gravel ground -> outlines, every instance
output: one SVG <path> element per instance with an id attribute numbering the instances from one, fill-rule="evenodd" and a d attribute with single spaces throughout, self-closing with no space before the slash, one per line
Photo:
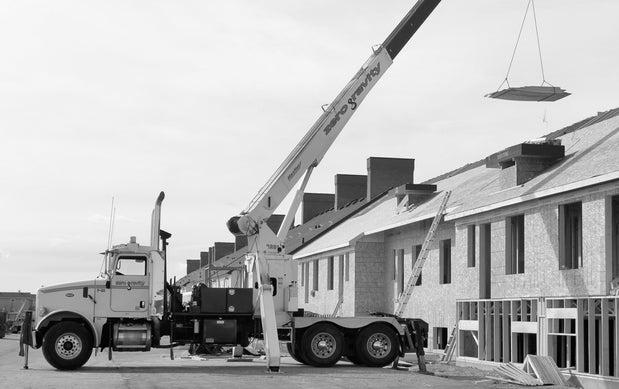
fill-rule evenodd
<path id="1" fill-rule="evenodd" d="M 88 363 L 80 370 L 68 372 L 54 370 L 44 359 L 40 350 L 30 350 L 30 370 L 22 370 L 23 359 L 18 356 L 18 335 L 9 335 L 0 341 L 0 388 L 137 388 L 246 388 L 251 387 L 284 388 L 298 387 L 309 388 L 401 388 L 406 387 L 425 388 L 508 388 L 517 386 L 494 382 L 485 378 L 486 372 L 471 368 L 465 368 L 442 364 L 428 364 L 428 374 L 420 374 L 415 363 L 409 370 L 400 370 L 359 367 L 343 361 L 330 368 L 315 368 L 302 365 L 286 356 L 282 358 L 281 373 L 268 373 L 264 361 L 256 359 L 251 362 L 227 363 L 225 358 L 192 358 L 182 349 L 177 350 L 175 361 L 170 360 L 168 350 L 154 350 L 150 352 L 115 353 L 112 361 L 107 361 L 107 353 L 92 356 Z M 414 356 L 406 359 L 414 361 Z"/>

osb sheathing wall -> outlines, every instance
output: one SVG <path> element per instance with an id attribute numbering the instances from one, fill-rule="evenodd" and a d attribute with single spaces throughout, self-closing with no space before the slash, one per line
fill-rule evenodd
<path id="1" fill-rule="evenodd" d="M 416 286 L 404 316 L 421 318 L 429 323 L 431 338 L 434 326 L 452 328 L 455 324 L 456 299 L 479 299 L 480 232 L 478 225 L 491 222 L 491 298 L 503 298 L 604 295 L 608 293 L 611 268 L 610 260 L 606 256 L 608 239 L 609 197 L 619 194 L 619 181 L 578 190 L 448 222 L 441 223 L 422 273 L 422 286 Z M 404 249 L 405 283 L 412 272 L 412 246 L 423 243 L 430 222 L 424 222 L 402 227 L 371 235 L 355 243 L 350 258 L 350 279 L 345 288 L 347 297 L 343 305 L 343 314 L 349 316 L 366 314 L 371 311 L 393 311 L 398 285 L 393 279 L 393 249 Z M 583 266 L 577 269 L 559 270 L 559 248 L 558 209 L 559 205 L 582 200 Z M 525 214 L 525 270 L 523 274 L 505 275 L 505 217 Z M 318 313 L 332 313 L 337 303 L 337 284 L 332 291 L 326 291 L 326 257 L 340 252 L 315 254 L 311 259 L 320 258 L 320 286 L 314 297 L 309 297 L 309 304 L 304 304 L 304 287 L 299 288 L 299 306 Z M 452 284 L 439 284 L 439 242 L 444 239 L 452 239 Z M 476 231 L 475 267 L 467 267 L 467 226 L 474 224 Z M 429 338 L 429 345 L 435 344 Z"/>
<path id="2" fill-rule="evenodd" d="M 456 230 L 456 247 L 454 255 L 454 274 L 460 298 L 479 299 L 479 224 L 491 222 L 491 298 L 503 298 L 537 296 L 566 296 L 603 295 L 608 293 L 611 268 L 610 260 L 606 258 L 607 230 L 609 224 L 605 220 L 610 217 L 610 211 L 607 206 L 611 196 L 619 194 L 619 183 L 611 183 L 529 202 L 516 206 L 494 211 L 457 221 Z M 577 269 L 559 270 L 559 240 L 558 205 L 582 201 L 583 266 Z M 525 269 L 523 274 L 505 274 L 505 217 L 525 214 Z M 476 255 L 475 268 L 466 268 L 467 245 L 467 234 L 466 227 L 471 224 L 476 224 Z"/>
<path id="3" fill-rule="evenodd" d="M 297 284 L 298 292 L 298 301 L 299 307 L 311 312 L 322 314 L 333 314 L 337 305 L 339 298 L 339 275 L 340 271 L 339 266 L 339 256 L 349 254 L 349 265 L 348 282 L 344 275 L 343 302 L 337 316 L 354 316 L 355 314 L 355 264 L 355 253 L 349 249 L 342 249 L 333 251 L 318 255 L 308 257 L 299 262 L 298 269 L 298 280 Z M 334 256 L 334 279 L 333 290 L 327 290 L 328 262 L 328 256 Z M 314 260 L 318 260 L 319 265 L 318 290 L 312 292 L 313 284 Z M 302 280 L 304 273 L 301 266 L 305 266 L 309 262 L 309 276 Z M 306 290 L 309 294 L 306 304 Z M 305 281 L 309 279 L 307 287 Z M 344 271 L 346 266 L 344 261 Z"/>
<path id="4" fill-rule="evenodd" d="M 432 328 L 437 327 L 446 327 L 450 332 L 456 321 L 455 311 L 456 307 L 455 302 L 460 261 L 457 257 L 456 235 L 453 222 L 445 222 L 440 225 L 431 244 L 427 259 L 422 270 L 422 282 L 420 286 L 415 286 L 413 294 L 403 315 L 404 317 L 421 318 L 427 322 L 430 328 L 428 342 L 430 346 L 434 345 L 434 338 Z M 396 300 L 398 296 L 398 285 L 393 279 L 394 269 L 393 250 L 404 249 L 404 283 L 406 284 L 412 273 L 413 245 L 423 245 L 431 220 L 424 223 L 418 223 L 385 232 L 385 272 L 384 276 L 385 310 L 393 313 L 396 306 Z M 451 239 L 452 262 L 451 283 L 447 284 L 439 284 L 439 246 L 440 240 Z"/>

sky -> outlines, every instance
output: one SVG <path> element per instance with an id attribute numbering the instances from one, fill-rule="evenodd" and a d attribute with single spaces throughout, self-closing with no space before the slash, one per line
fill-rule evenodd
<path id="1" fill-rule="evenodd" d="M 381 43 L 415 2 L 408 0 L 274 1 L 238 0 L 216 1 L 21 1 L 0 0 L 0 263 L 0 291 L 34 291 L 42 285 L 91 279 L 98 274 L 106 245 L 112 196 L 117 204 L 113 244 L 125 243 L 133 235 L 147 245 L 151 209 L 160 190 L 166 191 L 161 227 L 173 234 L 169 248 L 169 274 L 184 276 L 186 259 L 197 257 L 215 241 L 233 241 L 225 220 L 241 211 L 316 119 L 370 55 L 372 45 Z M 338 173 L 365 174 L 368 156 L 416 158 L 415 180 L 419 182 L 477 160 L 509 146 L 537 137 L 618 105 L 619 0 L 537 0 L 536 5 L 546 80 L 571 92 L 572 96 L 554 103 L 521 103 L 483 98 L 504 80 L 527 0 L 444 0 L 403 50 L 355 114 L 313 174 L 308 192 L 333 192 L 333 176 Z M 510 77 L 511 85 L 540 85 L 541 79 L 534 26 L 530 17 L 526 22 Z"/>

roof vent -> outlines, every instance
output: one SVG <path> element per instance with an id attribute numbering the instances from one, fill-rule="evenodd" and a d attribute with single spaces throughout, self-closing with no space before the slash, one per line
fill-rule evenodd
<path id="1" fill-rule="evenodd" d="M 524 184 L 545 170 L 557 161 L 565 156 L 565 148 L 560 144 L 560 140 L 556 139 L 549 141 L 544 139 L 540 139 L 513 146 L 490 156 L 485 159 L 486 167 L 491 168 L 500 168 L 502 171 L 501 176 L 503 180 L 503 188 Z"/>
<path id="2" fill-rule="evenodd" d="M 417 204 L 424 201 L 430 197 L 436 192 L 437 186 L 433 184 L 405 184 L 395 188 L 394 192 L 397 200 L 397 203 L 402 206 L 408 206 L 413 204 Z"/>

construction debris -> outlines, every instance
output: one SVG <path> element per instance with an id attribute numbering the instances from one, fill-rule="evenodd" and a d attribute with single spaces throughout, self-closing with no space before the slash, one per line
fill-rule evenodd
<path id="1" fill-rule="evenodd" d="M 440 362 L 445 363 L 446 363 L 450 362 L 454 354 L 456 348 L 458 331 L 457 332 L 457 327 L 456 325 L 453 329 L 443 355 L 441 357 Z"/>
<path id="2" fill-rule="evenodd" d="M 533 373 L 544 385 L 548 384 L 555 385 L 567 385 L 567 381 L 561 373 L 553 358 L 546 356 L 528 355 L 524 361 L 524 370 L 528 373 Z"/>
<path id="3" fill-rule="evenodd" d="M 518 368 L 511 363 L 507 363 L 499 365 L 494 371 L 494 372 L 500 376 L 499 378 L 490 376 L 486 378 L 497 379 L 501 381 L 522 385 L 531 386 L 539 386 L 544 385 L 540 379 L 532 377 L 530 374 Z"/>

